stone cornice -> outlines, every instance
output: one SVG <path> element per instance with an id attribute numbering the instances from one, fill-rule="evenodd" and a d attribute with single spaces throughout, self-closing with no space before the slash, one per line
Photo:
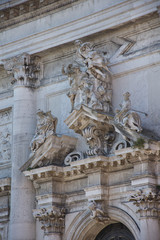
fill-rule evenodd
<path id="1" fill-rule="evenodd" d="M 0 16 L 1 22 L 0 29 L 6 28 L 21 22 L 26 21 L 35 17 L 44 15 L 46 12 L 48 15 L 48 12 L 56 10 L 68 5 L 79 0 L 64 0 L 66 1 L 60 0 L 46 0 L 26 0 L 24 1 L 14 1 L 9 4 L 5 4 L 0 7 Z"/>
<path id="2" fill-rule="evenodd" d="M 139 18 L 152 13 L 157 12 L 158 1 L 151 0 L 147 4 L 142 1 L 138 0 L 134 4 L 128 1 L 122 1 L 122 3 L 113 5 L 111 7 L 105 8 L 94 13 L 75 20 L 71 20 L 67 23 L 63 23 L 59 25 L 54 25 L 52 21 L 49 23 L 51 27 L 46 26 L 45 29 L 41 30 L 39 24 L 37 31 L 39 33 L 34 34 L 26 35 L 18 39 L 11 42 L 6 43 L 0 47 L 0 62 L 2 58 L 8 58 L 16 55 L 23 52 L 24 50 L 30 54 L 34 54 L 40 51 L 66 43 L 73 41 L 81 37 L 81 38 L 107 29 L 115 28 L 128 22 L 133 21 Z M 61 37 L 63 33 L 63 38 Z"/>
<path id="3" fill-rule="evenodd" d="M 133 168 L 134 165 L 141 162 L 150 161 L 157 161 L 160 155 L 160 151 L 159 142 L 157 143 L 145 144 L 145 149 L 138 149 L 128 148 L 116 151 L 116 155 L 108 157 L 102 156 L 91 157 L 77 161 L 71 162 L 71 166 L 63 167 L 50 165 L 50 166 L 32 169 L 23 172 L 26 177 L 33 181 L 37 183 L 42 182 L 46 179 L 56 178 L 60 180 L 64 179 L 65 180 L 70 180 L 80 178 L 82 178 L 86 176 L 90 173 L 98 171 L 101 171 L 109 173 L 110 172 Z"/>

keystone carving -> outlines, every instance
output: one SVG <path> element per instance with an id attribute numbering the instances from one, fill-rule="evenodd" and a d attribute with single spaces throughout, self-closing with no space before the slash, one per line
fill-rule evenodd
<path id="1" fill-rule="evenodd" d="M 101 223 L 103 224 L 107 223 L 110 219 L 105 211 L 102 210 L 102 204 L 100 203 L 95 202 L 97 201 L 91 200 L 93 201 L 89 201 L 89 209 L 91 212 L 90 218 L 96 220 L 96 221 Z"/>
<path id="2" fill-rule="evenodd" d="M 69 64 L 65 69 L 63 65 L 62 72 L 63 74 L 68 76 L 69 82 L 71 88 L 67 95 L 70 99 L 71 103 L 71 113 L 75 109 L 79 110 L 82 105 L 88 106 L 89 108 L 105 112 L 109 112 L 111 109 L 112 92 L 111 81 L 111 75 L 110 71 L 107 66 L 108 62 L 103 53 L 99 53 L 98 51 L 94 50 L 94 47 L 89 42 L 83 43 L 79 40 L 75 42 L 77 49 L 77 54 L 76 52 L 77 60 L 75 64 Z"/>
<path id="3" fill-rule="evenodd" d="M 3 60 L 4 64 L 4 68 L 6 69 L 8 73 L 13 75 L 13 79 L 12 84 L 21 85 L 32 87 L 35 87 L 38 83 L 38 75 L 40 71 L 40 66 L 39 57 L 32 57 L 28 54 L 27 53 L 23 53 L 23 54 L 17 56 L 9 59 Z"/>
<path id="4" fill-rule="evenodd" d="M 33 214 L 34 218 L 40 221 L 42 225 L 41 229 L 43 229 L 45 234 L 50 233 L 61 233 L 63 232 L 65 216 L 65 209 L 63 208 L 61 208 L 53 206 L 52 207 L 47 209 L 45 208 L 40 209 L 36 210 L 33 210 Z"/>
<path id="5" fill-rule="evenodd" d="M 159 217 L 160 215 L 160 192 L 157 193 L 153 191 L 147 192 L 146 192 L 143 190 L 139 190 L 138 192 L 130 197 L 130 201 L 139 208 L 138 209 L 137 213 L 138 212 L 140 213 L 140 217 Z"/>

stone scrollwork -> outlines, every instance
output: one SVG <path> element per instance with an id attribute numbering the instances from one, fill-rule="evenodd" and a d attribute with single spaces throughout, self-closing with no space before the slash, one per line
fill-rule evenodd
<path id="1" fill-rule="evenodd" d="M 71 102 L 71 113 L 75 109 L 79 110 L 82 105 L 88 106 L 90 108 L 95 110 L 99 110 L 105 112 L 109 112 L 111 109 L 112 92 L 111 81 L 111 73 L 107 66 L 108 62 L 104 55 L 95 50 L 91 43 L 83 43 L 79 40 L 76 41 L 77 51 L 77 61 L 73 64 L 69 64 L 65 69 L 63 65 L 62 72 L 63 74 L 68 76 L 70 87 L 70 91 L 68 92 L 68 96 Z"/>
<path id="2" fill-rule="evenodd" d="M 53 206 L 50 208 L 45 208 L 34 210 L 33 209 L 33 214 L 34 218 L 40 221 L 42 225 L 42 227 L 41 227 L 44 231 L 45 234 L 54 232 L 58 233 L 62 233 L 63 232 L 65 216 L 65 208 L 55 207 L 57 206 Z"/>
<path id="3" fill-rule="evenodd" d="M 141 132 L 142 131 L 141 122 L 140 116 L 134 111 L 131 110 L 131 107 L 130 94 L 131 93 L 127 92 L 123 94 L 124 98 L 123 102 L 124 103 L 120 104 L 121 109 L 120 110 L 116 110 L 116 114 L 114 119 L 116 123 L 120 124 L 121 125 L 125 128 L 128 128 L 132 130 L 137 132 Z"/>
<path id="4" fill-rule="evenodd" d="M 4 68 L 6 69 L 9 74 L 13 74 L 13 79 L 12 84 L 16 83 L 16 85 L 22 85 L 31 87 L 35 87 L 37 84 L 38 77 L 40 70 L 40 58 L 36 56 L 37 57 L 32 57 L 28 54 L 27 53 L 23 53 L 23 54 L 17 56 L 9 59 L 3 60 L 4 64 Z"/>
<path id="5" fill-rule="evenodd" d="M 107 131 L 107 133 L 104 131 L 106 130 L 94 125 L 90 125 L 85 128 L 84 128 L 82 132 L 83 136 L 86 140 L 88 144 L 90 149 L 87 151 L 87 155 L 89 156 L 98 155 L 106 155 L 108 151 L 109 134 Z M 111 135 L 110 136 L 111 138 Z"/>
<path id="6" fill-rule="evenodd" d="M 51 113 L 51 111 L 44 113 L 44 112 L 39 110 L 37 113 L 37 126 L 35 134 L 32 140 L 30 146 L 31 144 L 31 150 L 33 153 L 37 151 L 39 148 L 45 141 L 48 137 L 52 135 L 56 135 L 56 131 L 57 121 L 58 121 L 56 117 L 54 117 Z"/>
<path id="7" fill-rule="evenodd" d="M 153 191 L 151 191 L 140 190 L 135 193 L 137 194 L 132 195 L 129 200 L 129 201 L 134 202 L 132 203 L 138 207 L 138 211 L 136 212 L 139 212 L 141 217 L 160 217 L 160 192 Z"/>
<path id="8" fill-rule="evenodd" d="M 91 200 L 93 201 L 89 201 L 88 207 L 91 212 L 90 218 L 95 220 L 100 223 L 105 224 L 110 220 L 110 219 L 105 211 L 102 210 L 102 204 L 100 203 L 95 202 L 97 201 Z"/>
<path id="9" fill-rule="evenodd" d="M 64 160 L 64 164 L 65 166 L 69 166 L 71 163 L 72 162 L 80 160 L 84 158 L 84 154 L 82 152 L 78 152 L 74 151 L 74 152 L 69 153 Z"/>

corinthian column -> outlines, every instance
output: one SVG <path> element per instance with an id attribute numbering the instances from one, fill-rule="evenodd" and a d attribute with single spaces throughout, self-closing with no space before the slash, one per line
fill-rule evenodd
<path id="1" fill-rule="evenodd" d="M 44 240 L 60 240 L 62 239 L 62 235 L 64 228 L 65 210 L 64 208 L 56 207 L 57 206 L 53 206 L 49 208 L 43 208 L 34 210 L 33 214 L 35 218 L 41 222 L 41 229 L 45 230 L 44 231 Z"/>
<path id="2" fill-rule="evenodd" d="M 35 240 L 35 223 L 34 219 L 32 215 L 32 210 L 34 207 L 35 192 L 31 182 L 26 178 L 20 170 L 20 167 L 27 161 L 29 154 L 29 145 L 34 133 L 36 116 L 35 117 L 36 110 L 35 87 L 37 83 L 37 76 L 39 69 L 31 57 L 27 54 L 23 54 L 16 57 L 4 61 L 4 66 L 8 73 L 12 73 L 13 77 L 14 100 L 13 105 L 13 129 L 12 162 L 12 173 L 11 196 L 11 206 L 10 219 L 9 240 Z"/>
<path id="3" fill-rule="evenodd" d="M 159 240 L 160 238 L 160 193 L 153 190 L 146 192 L 145 190 L 141 190 L 131 197 L 130 201 L 134 201 L 132 202 L 138 207 L 138 211 L 140 215 L 140 220 L 141 238 L 139 239 L 144 240 Z"/>

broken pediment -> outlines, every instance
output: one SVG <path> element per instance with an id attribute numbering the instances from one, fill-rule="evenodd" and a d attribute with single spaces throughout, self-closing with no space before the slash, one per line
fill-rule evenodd
<path id="1" fill-rule="evenodd" d="M 34 137 L 33 138 L 30 145 L 31 149 L 31 153 L 29 157 L 29 159 L 21 168 L 22 171 L 29 169 L 46 166 L 54 164 L 55 165 L 63 165 L 64 158 L 71 152 L 74 150 L 77 142 L 76 138 L 64 135 L 60 136 L 57 136 L 56 132 L 57 118 L 52 115 L 50 111 L 45 113 L 42 111 L 38 111 L 37 114 L 37 125 Z"/>

